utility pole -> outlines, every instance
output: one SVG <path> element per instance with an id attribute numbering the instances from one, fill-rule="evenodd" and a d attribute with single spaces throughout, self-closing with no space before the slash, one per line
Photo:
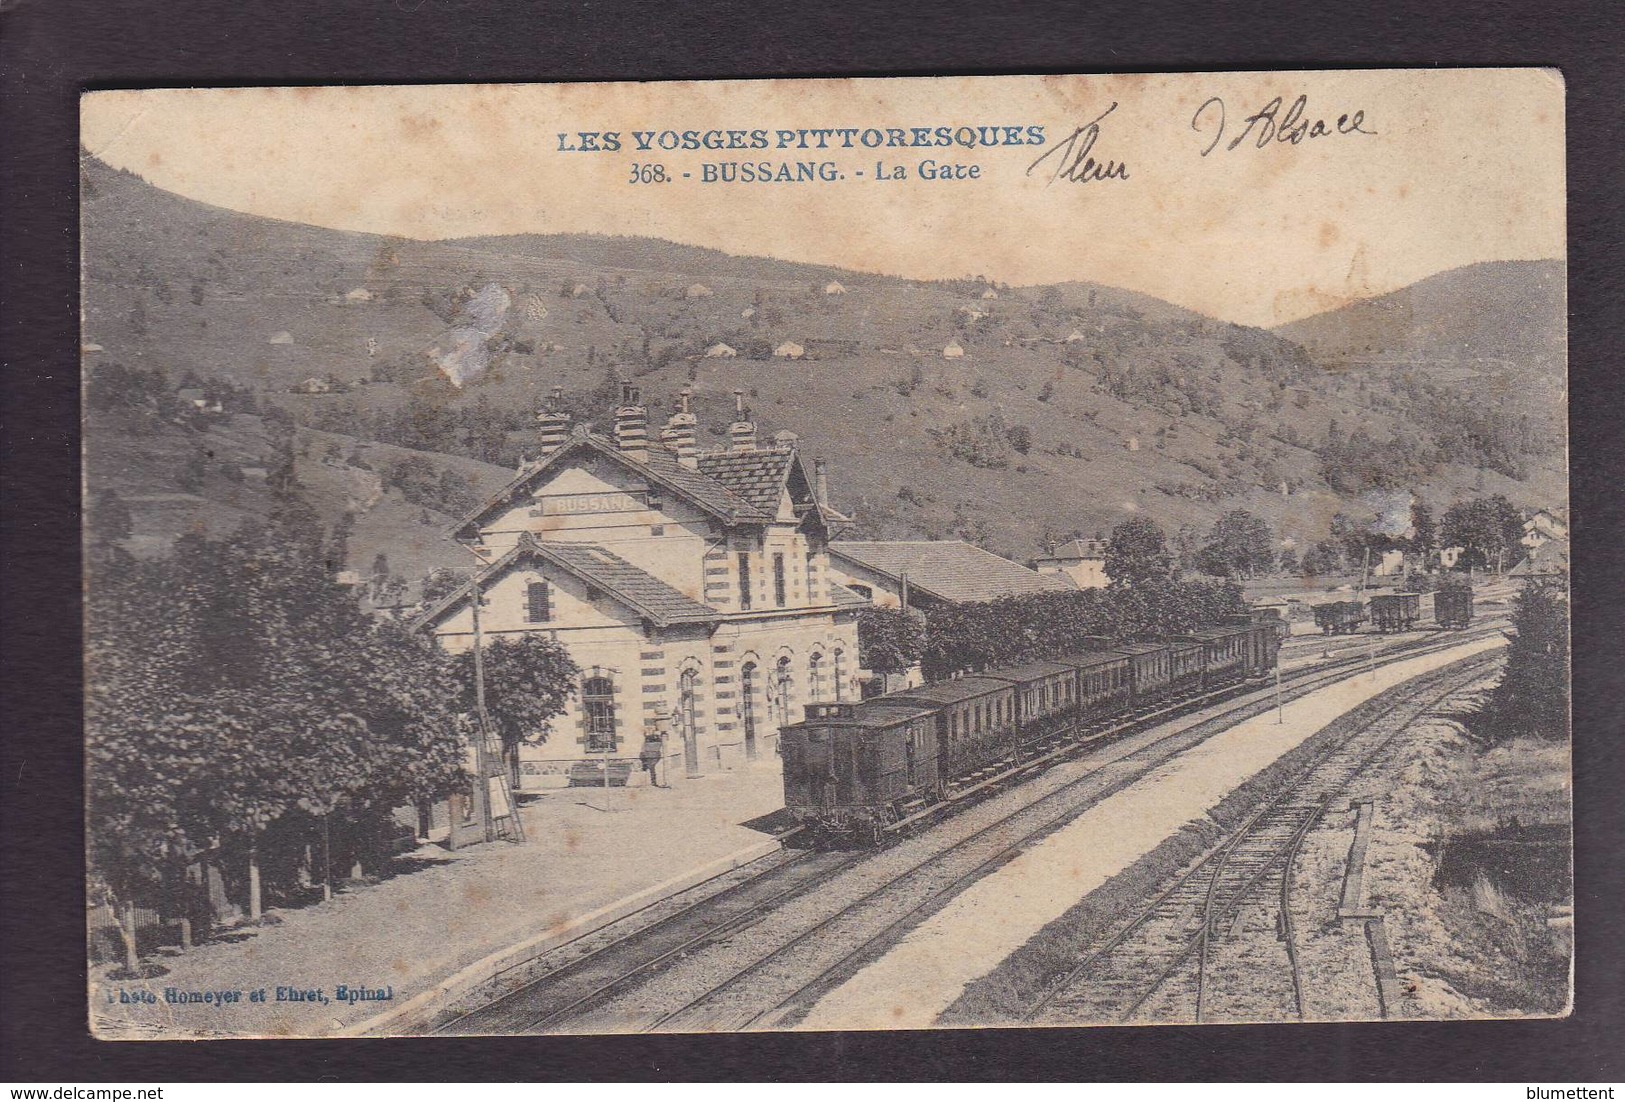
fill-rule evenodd
<path id="1" fill-rule="evenodd" d="M 494 835 L 490 801 L 490 772 L 487 758 L 490 735 L 490 725 L 486 707 L 483 659 L 483 644 L 480 613 L 482 598 L 477 570 L 470 581 L 473 637 L 473 658 L 477 720 L 479 730 L 476 747 L 476 768 L 478 776 L 474 798 L 479 812 L 483 839 L 490 842 Z"/>

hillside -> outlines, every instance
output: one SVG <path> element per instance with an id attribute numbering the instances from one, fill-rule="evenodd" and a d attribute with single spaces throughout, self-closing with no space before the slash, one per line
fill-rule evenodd
<path id="1" fill-rule="evenodd" d="M 1440 427 L 1474 403 L 1443 374 L 1420 417 L 1412 383 L 1378 373 L 1330 371 L 1288 337 L 1217 321 L 1136 293 L 1085 283 L 1017 289 L 970 280 L 918 282 L 729 254 L 654 240 L 567 235 L 421 243 L 291 224 L 196 204 L 87 158 L 84 162 L 85 337 L 88 372 L 116 363 L 247 389 L 309 430 L 408 447 L 443 462 L 482 462 L 477 481 L 493 483 L 534 441 L 533 416 L 551 387 L 561 386 L 579 419 L 604 421 L 608 375 L 636 377 L 657 417 L 682 386 L 693 387 L 703 441 L 721 443 L 738 387 L 763 433 L 795 431 L 808 452 L 829 458 L 836 504 L 860 518 L 856 535 L 878 538 L 962 536 L 1014 557 L 1030 556 L 1051 540 L 1103 531 L 1133 512 L 1149 515 L 1191 543 L 1226 509 L 1245 505 L 1300 545 L 1324 536 L 1333 516 L 1370 489 L 1409 489 L 1440 507 L 1468 494 L 1500 492 L 1531 506 L 1563 503 L 1562 449 L 1499 461 L 1499 472 L 1474 461 L 1481 425 Z M 133 478 L 117 430 L 86 435 L 89 479 L 163 485 L 158 454 Z M 1358 480 L 1340 477 L 1324 443 L 1355 426 L 1361 435 Z M 311 473 L 323 516 L 341 517 L 351 494 L 347 475 L 330 486 Z M 1522 442 L 1561 426 L 1562 408 L 1547 397 Z M 331 393 L 290 393 L 304 379 L 333 380 Z M 771 355 L 786 340 L 805 349 L 798 361 Z M 387 539 L 439 540 L 429 525 Z M 738 352 L 732 359 L 704 356 L 720 342 Z"/>
<path id="2" fill-rule="evenodd" d="M 1561 384 L 1566 376 L 1565 269 L 1561 260 L 1484 262 L 1440 273 L 1389 294 L 1367 299 L 1276 328 L 1275 333 L 1304 346 L 1320 362 L 1330 367 L 1360 368 L 1414 365 L 1473 374 L 1509 373 Z"/>

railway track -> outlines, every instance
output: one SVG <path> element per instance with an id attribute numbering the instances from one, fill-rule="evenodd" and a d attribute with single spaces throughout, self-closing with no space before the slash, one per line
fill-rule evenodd
<path id="1" fill-rule="evenodd" d="M 1282 1016 L 1303 1017 L 1303 977 L 1299 974 L 1288 900 L 1292 862 L 1303 839 L 1332 801 L 1379 756 L 1400 733 L 1448 697 L 1482 677 L 1499 657 L 1485 654 L 1420 678 L 1400 698 L 1368 704 L 1344 717 L 1351 733 L 1326 749 L 1293 786 L 1254 813 L 1232 835 L 1042 993 L 1025 1014 L 1026 1021 L 1051 1024 L 1104 1023 L 1144 1020 L 1201 1022 L 1210 1014 L 1215 995 L 1212 962 L 1215 944 L 1247 918 L 1247 911 L 1275 901 L 1284 959 L 1275 973 L 1247 970 L 1247 983 L 1273 989 Z M 1246 993 L 1256 1003 L 1259 990 Z"/>
<path id="2" fill-rule="evenodd" d="M 438 1026 L 433 1033 L 455 1035 L 541 1032 L 641 981 L 648 975 L 713 941 L 723 939 L 754 921 L 779 904 L 862 859 L 862 854 L 798 852 L 757 876 L 715 896 L 698 899 L 649 927 L 634 930 L 530 983 Z"/>
<path id="3" fill-rule="evenodd" d="M 1273 697 L 1248 700 L 1141 745 L 1007 813 L 985 812 L 986 801 L 941 824 L 945 845 L 927 847 L 923 858 L 900 859 L 897 851 L 925 844 L 924 834 L 881 852 L 802 854 L 707 899 L 703 899 L 435 1028 L 441 1034 L 570 1032 L 574 1023 L 597 1022 L 591 1031 L 636 1029 L 670 1031 L 769 1028 L 793 1021 L 827 991 L 972 882 L 1094 802 L 1131 783 L 1181 751 L 1218 731 L 1275 707 Z M 1348 667 L 1367 662 L 1363 655 L 1283 677 L 1282 698 L 1290 700 L 1348 676 Z M 696 965 L 709 952 L 727 959 L 687 986 L 665 981 L 681 993 L 667 1000 L 640 997 L 645 986 Z M 1452 647 L 1491 633 L 1485 630 L 1414 641 L 1383 653 L 1380 664 Z M 1149 722 L 1143 718 L 1099 734 L 1072 753 L 1107 753 Z M 837 892 L 843 873 L 864 874 L 859 867 L 884 856 L 899 867 L 864 876 Z M 1038 758 L 1010 772 L 1024 777 L 1054 764 Z M 965 822 L 974 810 L 992 820 L 977 824 Z"/>

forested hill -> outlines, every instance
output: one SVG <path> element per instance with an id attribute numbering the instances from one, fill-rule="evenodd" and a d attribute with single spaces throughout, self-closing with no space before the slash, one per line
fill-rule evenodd
<path id="1" fill-rule="evenodd" d="M 1561 385 L 1566 375 L 1565 270 L 1561 260 L 1484 262 L 1440 273 L 1389 294 L 1367 299 L 1277 328 L 1275 333 L 1305 346 L 1321 363 L 1348 368 L 1409 365 L 1471 373 L 1492 374 L 1505 371 Z"/>
<path id="2" fill-rule="evenodd" d="M 1424 369 L 1347 372 L 1285 335 L 1229 324 L 1139 294 L 1089 283 L 1013 288 L 950 272 L 940 281 L 904 280 L 634 238 L 543 235 L 428 243 L 329 230 L 221 210 L 174 195 L 84 158 L 85 368 L 93 375 L 114 365 L 159 373 L 173 386 L 231 387 L 225 429 L 250 394 L 260 415 L 278 409 L 303 430 L 404 447 L 443 467 L 435 454 L 511 469 L 535 442 L 534 412 L 557 385 L 579 418 L 604 423 L 613 375 L 635 378 L 658 418 L 680 387 L 692 386 L 704 444 L 722 443 L 738 387 L 763 433 L 795 431 L 806 453 L 829 458 L 836 504 L 859 517 L 858 535 L 877 538 L 964 537 L 1018 559 L 1070 534 L 1093 535 L 1132 515 L 1152 516 L 1180 546 L 1196 545 L 1224 510 L 1245 506 L 1300 546 L 1324 536 L 1337 513 L 1370 513 L 1372 493 L 1412 491 L 1441 509 L 1461 497 L 1500 492 L 1527 506 L 1564 503 L 1561 399 L 1485 403 L 1472 378 Z M 211 446 L 196 427 L 164 428 L 176 472 L 142 474 L 164 517 L 142 530 L 154 540 L 187 524 L 188 501 L 258 500 L 204 478 L 178 453 Z M 119 444 L 117 417 L 86 434 L 90 489 L 125 481 L 118 464 L 140 446 Z M 335 486 L 368 481 L 340 470 L 356 450 L 335 437 L 312 445 Z M 444 544 L 430 523 L 396 536 L 418 548 Z M 487 467 L 459 469 L 453 477 L 485 483 Z M 400 513 L 435 520 L 433 503 Z M 334 502 L 320 514 L 343 517 L 347 502 Z"/>

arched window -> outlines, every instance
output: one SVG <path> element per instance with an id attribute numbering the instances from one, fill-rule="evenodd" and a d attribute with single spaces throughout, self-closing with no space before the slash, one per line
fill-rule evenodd
<path id="1" fill-rule="evenodd" d="M 845 653 L 844 648 L 836 647 L 833 653 L 834 697 L 837 702 L 842 702 L 844 695 L 844 687 L 846 678 L 845 663 Z"/>
<path id="2" fill-rule="evenodd" d="M 747 758 L 755 758 L 757 751 L 756 703 L 758 668 L 757 663 L 747 661 L 741 669 L 740 680 L 740 711 L 744 734 Z"/>
<path id="3" fill-rule="evenodd" d="M 821 686 L 822 664 L 822 654 L 815 652 L 809 656 L 809 700 L 815 702 L 821 701 L 822 696 Z"/>
<path id="4" fill-rule="evenodd" d="M 774 693 L 779 726 L 788 726 L 792 721 L 790 714 L 790 700 L 792 675 L 790 658 L 786 656 L 779 659 L 776 666 Z"/>
<path id="5" fill-rule="evenodd" d="M 581 698 L 586 730 L 586 750 L 591 753 L 609 753 L 616 750 L 614 688 L 611 679 L 603 676 L 594 676 L 583 680 L 581 688 Z"/>

